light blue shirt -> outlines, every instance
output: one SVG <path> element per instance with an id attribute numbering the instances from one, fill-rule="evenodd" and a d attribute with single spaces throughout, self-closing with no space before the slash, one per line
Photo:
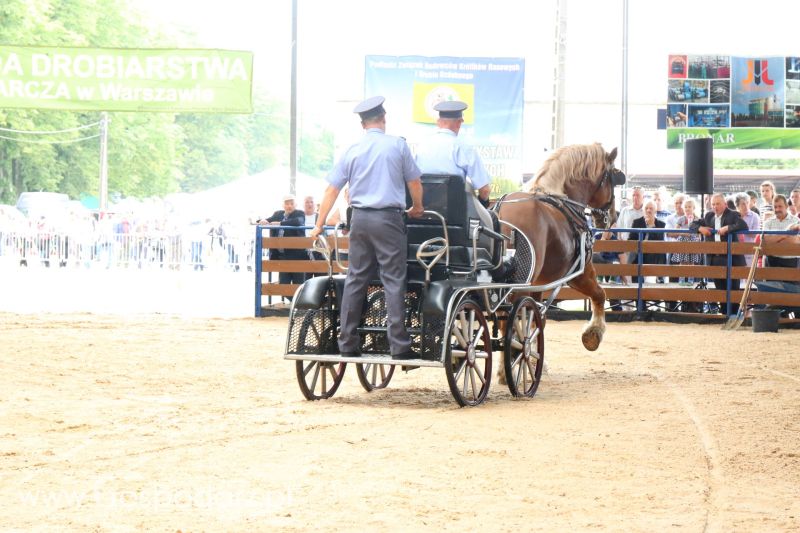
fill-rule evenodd
<path id="1" fill-rule="evenodd" d="M 388 207 L 405 208 L 406 203 L 405 190 L 405 183 L 419 179 L 421 174 L 404 139 L 386 134 L 379 128 L 368 128 L 360 141 L 347 149 L 325 180 L 340 190 L 349 182 L 349 196 L 351 205 L 355 207 L 383 208 Z"/>
<path id="2" fill-rule="evenodd" d="M 480 158 L 474 148 L 460 141 L 456 133 L 446 128 L 440 128 L 424 142 L 420 144 L 416 154 L 416 162 L 424 174 L 440 174 L 459 175 L 465 178 L 469 178 L 474 188 L 479 189 L 491 183 L 491 178 L 488 174 Z"/>

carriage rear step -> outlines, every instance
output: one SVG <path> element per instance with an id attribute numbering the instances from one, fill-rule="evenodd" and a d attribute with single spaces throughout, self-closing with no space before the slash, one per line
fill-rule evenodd
<path id="1" fill-rule="evenodd" d="M 386 333 L 388 328 L 385 326 L 366 326 L 357 328 L 358 333 Z M 411 335 L 417 335 L 422 332 L 422 328 L 415 328 L 406 328 L 407 332 Z"/>
<path id="2" fill-rule="evenodd" d="M 397 360 L 392 358 L 390 354 L 364 354 L 360 357 L 345 357 L 338 354 L 299 354 L 289 353 L 284 356 L 284 359 L 292 360 L 316 361 L 337 363 L 341 362 L 350 363 L 373 364 L 378 364 L 402 366 L 442 367 L 442 363 L 438 360 L 434 361 L 427 359 Z"/>

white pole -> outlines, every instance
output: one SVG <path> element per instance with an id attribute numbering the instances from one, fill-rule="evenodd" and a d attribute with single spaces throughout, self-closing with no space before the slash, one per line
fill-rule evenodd
<path id="1" fill-rule="evenodd" d="M 567 0 L 558 0 L 556 11 L 555 44 L 555 60 L 554 71 L 550 150 L 554 150 L 564 145 L 564 107 L 565 85 L 565 66 L 567 30 Z"/>
<path id="2" fill-rule="evenodd" d="M 622 117 L 621 130 L 621 151 L 620 170 L 627 174 L 628 170 L 627 165 L 628 117 L 628 25 L 629 5 L 628 0 L 623 0 L 623 32 L 622 55 L 622 92 L 621 113 Z"/>
<path id="3" fill-rule="evenodd" d="M 289 191 L 292 195 L 296 194 L 297 158 L 298 143 L 297 120 L 297 40 L 298 36 L 297 29 L 298 7 L 297 0 L 292 0 L 292 7 L 291 32 L 291 64 L 290 123 L 290 174 Z"/>
<path id="4" fill-rule="evenodd" d="M 100 125 L 101 132 L 100 141 L 100 178 L 99 201 L 99 206 L 101 211 L 105 212 L 108 207 L 108 172 L 107 155 L 108 133 L 108 113 L 102 111 Z"/>

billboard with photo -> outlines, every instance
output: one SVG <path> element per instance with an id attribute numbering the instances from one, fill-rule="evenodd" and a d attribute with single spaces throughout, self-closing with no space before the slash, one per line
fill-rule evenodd
<path id="1" fill-rule="evenodd" d="M 388 133 L 405 137 L 412 149 L 435 131 L 438 113 L 432 109 L 437 103 L 447 100 L 460 100 L 468 103 L 459 137 L 476 148 L 494 182 L 495 188 L 493 194 L 517 188 L 522 179 L 522 135 L 524 96 L 524 58 L 503 58 L 400 56 L 368 55 L 365 59 L 365 97 L 381 95 L 386 98 Z"/>
<path id="2" fill-rule="evenodd" d="M 712 137 L 715 148 L 788 149 L 800 149 L 800 57 L 784 56 L 736 57 L 738 56 L 673 54 L 668 56 L 667 89 L 667 148 L 681 148 L 686 140 L 698 137 Z"/>

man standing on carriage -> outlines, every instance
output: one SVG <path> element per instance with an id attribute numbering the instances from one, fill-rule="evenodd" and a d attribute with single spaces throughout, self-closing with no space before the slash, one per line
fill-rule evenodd
<path id="1" fill-rule="evenodd" d="M 436 174 L 459 175 L 470 180 L 474 189 L 478 191 L 478 198 L 483 207 L 488 207 L 491 184 L 491 179 L 486 170 L 479 155 L 473 147 L 463 142 L 457 136 L 464 121 L 463 113 L 468 107 L 466 103 L 459 101 L 446 101 L 436 104 L 433 109 L 440 114 L 437 122 L 438 130 L 417 148 L 416 162 L 423 174 Z"/>
<path id="2" fill-rule="evenodd" d="M 405 205 L 405 189 L 407 185 L 414 205 L 406 213 L 413 218 L 423 215 L 423 193 L 419 170 L 404 139 L 385 134 L 386 121 L 383 97 L 377 96 L 363 101 L 355 107 L 354 112 L 359 114 L 365 133 L 361 140 L 346 151 L 327 178 L 329 184 L 325 191 L 316 225 L 309 235 L 314 238 L 322 232 L 322 226 L 341 189 L 349 183 L 350 204 L 353 208 L 349 237 L 349 263 L 340 312 L 341 329 L 338 343 L 341 356 L 359 357 L 360 337 L 357 330 L 361 317 L 368 286 L 378 264 L 381 283 L 384 288 L 387 308 L 388 336 L 392 358 L 404 360 L 418 359 L 419 355 L 411 349 L 411 341 L 404 324 L 405 307 L 407 244 L 405 223 L 403 216 Z"/>

